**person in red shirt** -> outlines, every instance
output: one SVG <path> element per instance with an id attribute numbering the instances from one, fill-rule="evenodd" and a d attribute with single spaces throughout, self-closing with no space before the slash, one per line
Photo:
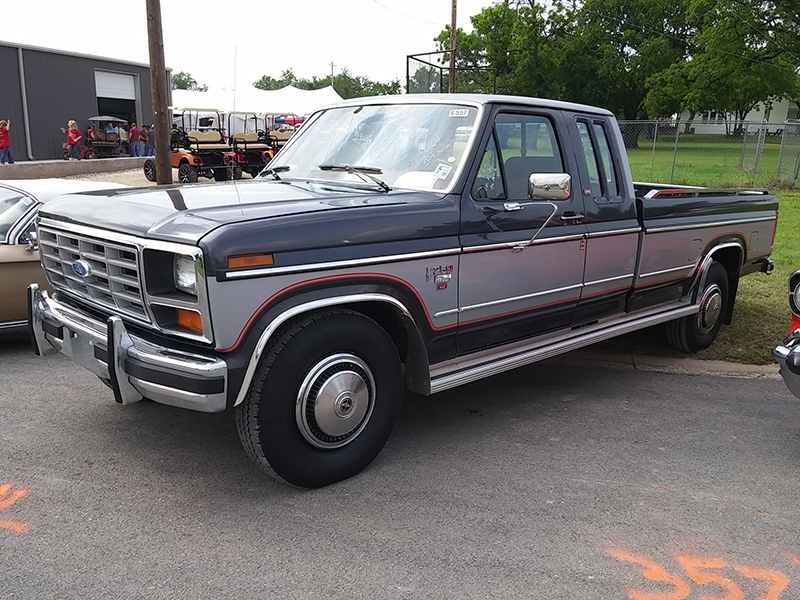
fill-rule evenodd
<path id="1" fill-rule="evenodd" d="M 14 164 L 14 160 L 11 154 L 10 147 L 10 136 L 9 132 L 10 126 L 10 119 L 6 120 L 0 120 L 0 164 L 4 164 L 8 161 L 8 164 Z"/>
<path id="2" fill-rule="evenodd" d="M 62 127 L 61 131 L 67 135 L 67 142 L 69 153 L 69 160 L 80 160 L 79 143 L 82 138 L 82 133 L 78 130 L 77 123 L 73 120 L 68 121 L 68 130 Z"/>
<path id="3" fill-rule="evenodd" d="M 129 140 L 130 152 L 132 157 L 137 157 L 143 155 L 140 151 L 140 142 L 141 132 L 139 128 L 137 128 L 136 124 L 132 122 L 129 132 Z"/>

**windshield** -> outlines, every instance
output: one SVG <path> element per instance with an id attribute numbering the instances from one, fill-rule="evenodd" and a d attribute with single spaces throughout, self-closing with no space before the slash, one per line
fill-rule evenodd
<path id="1" fill-rule="evenodd" d="M 301 136 L 279 153 L 269 166 L 284 179 L 300 178 L 360 186 L 371 186 L 364 177 L 358 177 L 355 171 L 364 170 L 390 187 L 420 190 L 443 190 L 449 188 L 462 162 L 465 150 L 471 137 L 478 109 L 472 106 L 432 104 L 410 105 L 355 106 L 330 109 L 320 114 L 304 127 Z"/>
<path id="2" fill-rule="evenodd" d="M 8 233 L 12 226 L 18 221 L 21 216 L 25 214 L 35 201 L 19 192 L 0 187 L 0 243 L 6 243 Z"/>

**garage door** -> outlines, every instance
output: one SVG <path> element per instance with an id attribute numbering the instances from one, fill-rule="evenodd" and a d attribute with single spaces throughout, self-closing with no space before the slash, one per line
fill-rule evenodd
<path id="1" fill-rule="evenodd" d="M 135 76 L 133 75 L 103 71 L 95 71 L 96 96 L 100 98 L 108 98 L 136 100 L 135 85 Z"/>

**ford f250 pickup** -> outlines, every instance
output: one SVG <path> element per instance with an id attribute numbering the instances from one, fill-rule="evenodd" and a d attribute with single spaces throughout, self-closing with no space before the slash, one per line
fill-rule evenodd
<path id="1" fill-rule="evenodd" d="M 675 187 L 633 183 L 616 118 L 603 108 L 521 97 L 465 95 L 410 95 L 351 100 L 317 111 L 255 180 L 90 193 L 55 200 L 41 209 L 38 226 L 42 262 L 54 294 L 29 287 L 29 324 L 38 354 L 61 352 L 105 381 L 121 405 L 146 400 L 207 412 L 234 410 L 240 437 L 249 455 L 268 472 L 296 486 L 319 487 L 357 474 L 379 454 L 395 424 L 404 388 L 426 396 L 639 329 L 665 323 L 669 342 L 687 353 L 707 347 L 731 316 L 739 278 L 755 271 L 769 273 L 778 201 L 765 191 Z"/>

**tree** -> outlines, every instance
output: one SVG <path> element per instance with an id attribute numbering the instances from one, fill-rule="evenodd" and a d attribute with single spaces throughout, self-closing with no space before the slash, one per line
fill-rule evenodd
<path id="1" fill-rule="evenodd" d="M 208 91 L 208 86 L 204 85 L 200 86 L 196 80 L 188 72 L 178 71 L 180 72 L 173 73 L 171 77 L 172 85 L 172 89 L 177 89 L 199 91 Z"/>

